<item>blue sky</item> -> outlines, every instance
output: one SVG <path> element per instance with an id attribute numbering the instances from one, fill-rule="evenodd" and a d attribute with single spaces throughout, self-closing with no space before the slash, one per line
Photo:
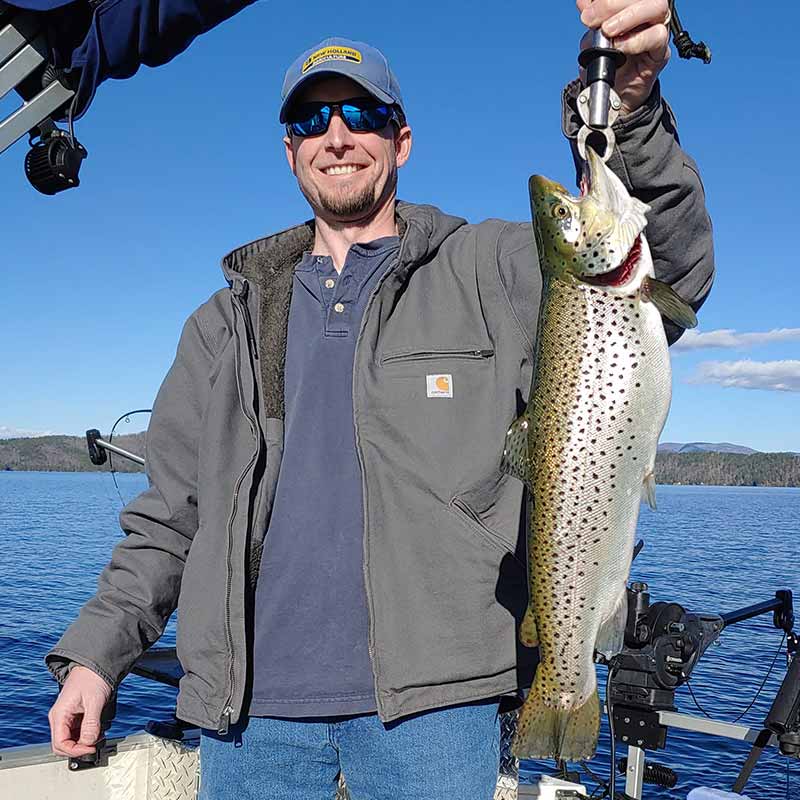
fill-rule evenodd
<path id="1" fill-rule="evenodd" d="M 170 64 L 157 70 L 143 69 L 130 81 L 105 83 L 76 132 L 89 151 L 80 189 L 49 199 L 30 189 L 22 173 L 23 141 L 0 157 L 0 209 L 4 263 L 1 276 L 0 355 L 4 376 L 0 407 L 0 429 L 80 434 L 91 426 L 106 430 L 122 411 L 150 405 L 173 356 L 183 319 L 223 283 L 218 259 L 236 245 L 304 220 L 309 212 L 285 163 L 277 114 L 283 70 L 299 52 L 329 34 L 369 41 L 386 52 L 401 83 L 415 136 L 413 159 L 400 175 L 400 197 L 433 204 L 474 221 L 489 217 L 528 218 L 527 176 L 535 171 L 568 183 L 572 180 L 571 158 L 559 127 L 560 88 L 573 76 L 581 27 L 572 2 L 430 3 L 378 4 L 356 0 L 343 5 L 312 0 L 288 4 L 259 2 L 201 39 Z M 663 78 L 664 92 L 676 112 L 683 144 L 700 164 L 715 229 L 718 275 L 713 294 L 701 313 L 700 336 L 674 352 L 674 400 L 663 441 L 732 441 L 760 449 L 800 451 L 800 316 L 798 309 L 798 162 L 793 150 L 798 121 L 797 54 L 792 8 L 787 2 L 770 3 L 768 14 L 750 1 L 687 3 L 678 6 L 689 32 L 712 44 L 714 64 L 673 60 Z"/>

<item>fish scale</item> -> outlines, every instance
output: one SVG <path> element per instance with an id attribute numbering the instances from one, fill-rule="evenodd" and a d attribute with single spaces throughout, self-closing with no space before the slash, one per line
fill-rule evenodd
<path id="1" fill-rule="evenodd" d="M 533 685 L 520 716 L 513 750 L 518 757 L 575 760 L 593 757 L 601 717 L 594 660 L 596 650 L 609 658 L 622 648 L 626 612 L 625 593 L 642 493 L 653 503 L 653 470 L 658 440 L 671 401 L 671 371 L 661 312 L 668 313 L 684 325 L 692 324 L 693 313 L 670 288 L 654 280 L 649 248 L 643 234 L 647 207 L 630 197 L 622 184 L 596 156 L 590 157 L 591 191 L 587 197 L 573 198 L 562 187 L 543 178 L 532 178 L 531 193 L 543 281 L 531 398 L 524 414 L 511 425 L 504 448 L 503 469 L 524 481 L 529 489 L 529 564 L 530 604 L 520 630 L 522 643 L 540 648 L 540 662 Z"/>

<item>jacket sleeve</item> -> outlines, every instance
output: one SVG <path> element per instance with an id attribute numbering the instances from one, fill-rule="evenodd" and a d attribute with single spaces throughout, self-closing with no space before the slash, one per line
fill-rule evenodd
<path id="1" fill-rule="evenodd" d="M 630 193 L 650 206 L 646 234 L 653 258 L 656 278 L 669 284 L 697 311 L 710 291 L 714 275 L 714 254 L 711 222 L 705 206 L 704 189 L 696 163 L 681 147 L 672 110 L 662 98 L 658 82 L 644 105 L 614 124 L 617 145 L 608 164 L 621 179 Z M 509 224 L 501 233 L 498 243 L 498 266 L 518 319 L 528 322 L 529 339 L 534 340 L 541 286 L 540 278 L 531 276 L 531 264 L 537 264 L 532 234 L 529 225 Z M 562 100 L 562 130 L 570 141 L 578 178 L 583 167 L 574 142 L 581 123 L 576 107 L 581 83 L 574 81 L 565 88 Z M 665 319 L 665 328 L 670 345 L 680 337 L 682 329 Z M 525 283 L 530 283 L 530 291 L 525 291 Z"/>
<path id="2" fill-rule="evenodd" d="M 120 523 L 126 537 L 114 548 L 110 562 L 100 574 L 97 591 L 44 660 L 55 678 L 62 683 L 75 663 L 91 668 L 116 689 L 139 656 L 159 638 L 177 603 L 185 561 L 198 525 L 196 489 L 199 433 L 208 390 L 213 355 L 196 314 L 184 326 L 176 357 L 158 393 L 148 429 L 146 461 L 149 488 L 127 505 L 120 514 Z"/>

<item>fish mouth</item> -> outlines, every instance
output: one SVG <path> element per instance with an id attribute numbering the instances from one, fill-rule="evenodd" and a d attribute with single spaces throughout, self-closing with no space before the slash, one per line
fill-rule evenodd
<path id="1" fill-rule="evenodd" d="M 608 168 L 601 158 L 592 148 L 588 146 L 587 154 L 580 180 L 580 192 L 579 201 L 584 201 L 590 196 L 603 205 L 608 205 L 609 184 Z M 604 273 L 579 273 L 579 279 L 591 285 L 607 287 L 622 287 L 630 280 L 641 260 L 642 248 L 642 238 L 640 232 L 634 240 L 628 253 L 621 263 L 616 267 Z"/>
<path id="2" fill-rule="evenodd" d="M 579 185 L 580 189 L 579 198 L 585 198 L 590 194 L 592 185 L 591 169 L 589 166 L 588 162 L 584 162 L 584 164 Z"/>
<path id="3" fill-rule="evenodd" d="M 581 274 L 580 280 L 589 284 L 599 286 L 604 286 L 619 287 L 625 284 L 630 279 L 639 263 L 642 249 L 641 233 L 636 239 L 630 251 L 623 262 L 619 266 L 608 272 L 597 275 Z"/>
<path id="4" fill-rule="evenodd" d="M 591 147 L 587 147 L 587 157 L 584 161 L 580 182 L 580 191 L 579 198 L 584 198 L 590 195 L 597 176 L 596 174 L 600 168 L 600 158 Z"/>

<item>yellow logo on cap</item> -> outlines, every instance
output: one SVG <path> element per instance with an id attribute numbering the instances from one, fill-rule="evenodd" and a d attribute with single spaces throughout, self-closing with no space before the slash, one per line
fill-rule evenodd
<path id="1" fill-rule="evenodd" d="M 361 63 L 362 59 L 361 52 L 352 48 L 339 46 L 329 46 L 318 50 L 313 53 L 307 58 L 302 67 L 301 72 L 303 75 L 309 70 L 321 63 L 333 60 L 341 60 L 353 63 Z"/>

